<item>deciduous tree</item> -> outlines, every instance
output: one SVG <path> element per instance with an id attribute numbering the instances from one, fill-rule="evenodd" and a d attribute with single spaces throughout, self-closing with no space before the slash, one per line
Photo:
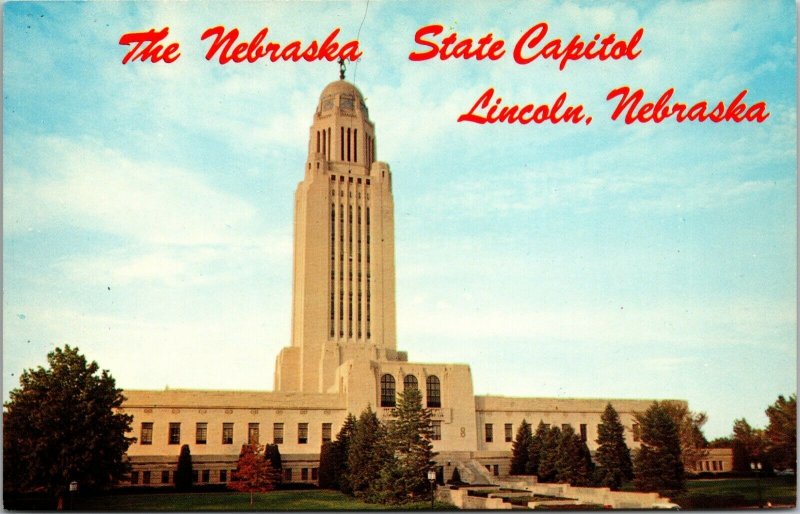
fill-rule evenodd
<path id="1" fill-rule="evenodd" d="M 598 485 L 606 486 L 617 491 L 625 481 L 633 478 L 633 470 L 631 456 L 624 437 L 624 428 L 617 412 L 610 403 L 606 407 L 601 418 L 601 422 L 598 426 L 598 437 L 596 441 L 598 445 L 595 456 L 598 466 L 596 474 Z"/>
<path id="2" fill-rule="evenodd" d="M 634 459 L 635 471 L 635 482 L 638 489 L 642 491 L 649 491 L 666 492 L 681 491 L 685 489 L 685 481 L 684 470 L 681 455 L 681 446 L 678 428 L 670 414 L 669 409 L 664 407 L 663 403 L 655 402 L 643 413 L 636 413 L 635 417 L 640 426 L 641 440 L 641 445 Z"/>
<path id="3" fill-rule="evenodd" d="M 768 446 L 768 452 L 774 468 L 790 468 L 796 471 L 797 467 L 796 448 L 797 416 L 796 395 L 792 394 L 788 399 L 781 394 L 774 404 L 765 409 L 769 420 L 765 433 Z"/>
<path id="4" fill-rule="evenodd" d="M 118 412 L 124 400 L 121 390 L 116 388 L 114 379 L 107 370 L 100 370 L 96 362 L 89 363 L 79 350 L 68 346 L 57 348 L 47 355 L 48 366 L 25 370 L 20 378 L 20 387 L 10 392 L 10 401 L 5 404 L 3 435 L 4 439 L 4 486 L 6 490 L 25 491 L 42 488 L 61 500 L 71 481 L 77 481 L 83 490 L 104 489 L 123 477 L 130 470 L 123 456 L 134 438 L 126 437 L 132 421 L 132 416 Z"/>
<path id="5" fill-rule="evenodd" d="M 678 430 L 681 448 L 681 456 L 684 468 L 688 470 L 695 469 L 697 462 L 708 456 L 707 442 L 701 429 L 708 419 L 706 413 L 702 412 L 693 412 L 689 410 L 685 403 L 665 401 L 660 403 L 673 420 Z"/>
<path id="6" fill-rule="evenodd" d="M 734 420 L 732 443 L 731 447 L 733 451 L 733 470 L 740 472 L 749 472 L 751 462 L 758 461 L 765 465 L 766 461 L 766 440 L 763 430 L 754 428 L 749 424 L 745 418 Z"/>
<path id="7" fill-rule="evenodd" d="M 243 445 L 237 464 L 235 479 L 229 483 L 229 487 L 237 491 L 250 493 L 250 505 L 254 504 L 254 493 L 259 492 L 267 492 L 274 489 L 276 481 L 275 471 L 271 464 L 269 459 L 264 455 L 264 446 L 254 443 Z"/>

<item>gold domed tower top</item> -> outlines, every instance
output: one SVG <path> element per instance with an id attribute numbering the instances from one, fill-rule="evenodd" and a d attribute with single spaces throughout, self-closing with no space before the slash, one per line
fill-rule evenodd
<path id="1" fill-rule="evenodd" d="M 309 145 L 309 162 L 321 160 L 336 165 L 346 165 L 354 173 L 361 175 L 368 174 L 370 166 L 376 160 L 375 151 L 374 126 L 370 120 L 367 107 L 362 94 L 354 85 L 344 80 L 338 80 L 327 85 L 321 93 L 311 129 Z"/>

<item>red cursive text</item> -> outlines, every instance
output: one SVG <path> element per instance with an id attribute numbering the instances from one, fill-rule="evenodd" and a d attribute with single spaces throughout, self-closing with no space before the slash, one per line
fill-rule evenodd
<path id="1" fill-rule="evenodd" d="M 558 38 L 551 40 L 533 53 L 527 54 L 525 50 L 532 50 L 538 46 L 546 36 L 549 25 L 545 22 L 540 22 L 524 33 L 515 46 L 513 54 L 514 60 L 519 64 L 527 64 L 540 57 L 546 59 L 559 60 L 559 70 L 564 70 L 568 62 L 583 59 L 597 59 L 601 60 L 626 58 L 632 60 L 641 55 L 641 50 L 635 50 L 643 35 L 645 29 L 639 28 L 632 36 L 629 42 L 622 40 L 617 40 L 614 33 L 600 40 L 600 34 L 595 34 L 593 40 L 586 43 L 582 41 L 580 34 L 575 35 L 566 45 Z"/>
<path id="2" fill-rule="evenodd" d="M 276 42 L 263 43 L 269 30 L 266 26 L 249 42 L 236 43 L 240 33 L 236 27 L 225 33 L 224 26 L 217 26 L 206 30 L 201 37 L 202 41 L 213 36 L 214 39 L 206 55 L 206 60 L 212 60 L 218 52 L 219 64 L 225 64 L 231 61 L 238 63 L 245 61 L 252 63 L 266 57 L 273 62 L 280 60 L 297 62 L 301 60 L 310 61 L 320 60 L 335 61 L 341 58 L 351 61 L 356 61 L 362 55 L 358 47 L 358 41 L 354 40 L 341 45 L 335 41 L 341 29 L 335 28 L 325 40 L 320 44 L 315 40 L 304 46 L 300 41 L 293 41 L 284 46 Z"/>
<path id="3" fill-rule="evenodd" d="M 160 43 L 168 34 L 170 28 L 166 27 L 157 32 L 153 28 L 146 32 L 135 32 L 123 34 L 119 41 L 119 45 L 129 45 L 135 43 L 135 45 L 123 58 L 122 63 L 126 64 L 130 61 L 136 61 L 137 59 L 143 62 L 149 59 L 151 62 L 156 63 L 162 60 L 167 63 L 172 63 L 181 55 L 177 52 L 180 46 L 177 42 L 169 44 L 165 47 Z"/>
<path id="4" fill-rule="evenodd" d="M 508 106 L 502 105 L 502 97 L 494 98 L 494 105 L 490 106 L 494 95 L 494 88 L 489 87 L 481 96 L 472 107 L 469 112 L 460 116 L 457 121 L 461 122 L 465 121 L 480 124 L 506 123 L 511 124 L 517 123 L 524 124 L 534 123 L 538 124 L 548 122 L 554 124 L 562 122 L 570 122 L 574 124 L 584 121 L 588 125 L 592 120 L 591 116 L 585 118 L 582 105 L 564 107 L 567 96 L 567 92 L 562 92 L 551 106 L 544 104 L 537 105 L 527 104 L 523 106 L 515 105 Z"/>
<path id="5" fill-rule="evenodd" d="M 415 42 L 419 45 L 428 47 L 428 51 L 420 52 L 411 52 L 408 57 L 412 61 L 424 61 L 438 56 L 440 60 L 446 60 L 450 58 L 474 59 L 481 60 L 487 58 L 491 60 L 497 60 L 505 54 L 504 40 L 493 40 L 493 34 L 489 33 L 474 42 L 470 37 L 459 41 L 458 34 L 454 32 L 442 39 L 441 46 L 435 41 L 426 39 L 426 36 L 437 36 L 443 32 L 443 26 L 435 24 L 422 27 L 415 33 Z"/>
<path id="6" fill-rule="evenodd" d="M 644 90 L 638 88 L 633 94 L 627 85 L 613 90 L 607 95 L 607 100 L 618 98 L 618 103 L 611 117 L 615 121 L 623 112 L 625 124 L 654 122 L 659 123 L 669 118 L 674 118 L 677 122 L 692 121 L 701 122 L 710 121 L 715 123 L 731 121 L 738 123 L 743 121 L 763 123 L 771 114 L 767 111 L 766 103 L 762 101 L 756 103 L 749 107 L 743 102 L 748 90 L 743 90 L 726 106 L 725 102 L 719 101 L 712 109 L 705 100 L 690 105 L 679 102 L 670 103 L 674 92 L 674 87 L 666 90 L 656 102 L 642 102 L 644 95 Z"/>

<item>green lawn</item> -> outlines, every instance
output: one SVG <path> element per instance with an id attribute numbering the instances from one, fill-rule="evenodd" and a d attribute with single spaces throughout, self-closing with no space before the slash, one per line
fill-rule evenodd
<path id="1" fill-rule="evenodd" d="M 770 502 L 774 505 L 796 505 L 796 483 L 793 477 L 767 477 L 759 480 L 755 478 L 732 478 L 687 480 L 687 492 L 672 496 L 671 500 L 687 509 L 702 509 L 709 508 L 718 509 L 753 506 L 758 505 L 760 487 L 762 503 Z M 623 490 L 634 491 L 635 487 L 632 482 L 624 485 Z"/>
<path id="2" fill-rule="evenodd" d="M 769 501 L 775 504 L 796 504 L 796 483 L 793 477 L 768 477 L 759 480 L 755 478 L 725 479 L 691 480 L 686 483 L 689 495 L 706 494 L 741 494 L 749 502 L 757 503 L 759 496 L 759 486 L 761 490 L 761 497 L 764 502 Z"/>
<path id="3" fill-rule="evenodd" d="M 77 510 L 88 510 L 109 511 L 113 510 L 130 511 L 228 511 L 251 510 L 261 511 L 270 510 L 376 510 L 391 508 L 383 505 L 365 503 L 335 491 L 310 489 L 312 490 L 278 491 L 254 494 L 254 504 L 250 506 L 250 497 L 248 493 L 227 492 L 189 493 L 117 494 L 80 499 L 75 506 Z M 396 507 L 403 510 L 430 509 L 430 502 L 423 501 Z M 436 502 L 436 509 L 455 509 L 452 505 L 443 504 Z"/>

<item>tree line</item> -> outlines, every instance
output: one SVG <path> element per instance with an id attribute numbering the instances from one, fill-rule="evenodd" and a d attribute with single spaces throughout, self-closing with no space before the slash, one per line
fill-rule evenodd
<path id="1" fill-rule="evenodd" d="M 778 466 L 796 471 L 796 396 L 781 397 L 765 411 L 771 423 L 765 430 L 754 429 L 743 419 L 735 421 L 733 437 L 718 439 L 709 443 L 701 431 L 707 417 L 705 413 L 693 413 L 682 403 L 666 401 L 655 402 L 644 412 L 634 413 L 635 431 L 641 447 L 631 452 L 625 441 L 624 428 L 616 411 L 610 403 L 606 406 L 598 426 L 597 449 L 593 459 L 585 442 L 567 425 L 563 429 L 540 422 L 535 432 L 525 420 L 519 427 L 512 448 L 511 474 L 535 475 L 540 482 L 563 482 L 578 486 L 605 486 L 617 491 L 626 482 L 631 480 L 639 491 L 656 491 L 667 494 L 685 490 L 687 470 L 695 470 L 698 462 L 707 457 L 709 448 L 720 447 L 733 449 L 734 471 L 750 471 L 751 462 L 760 462 L 767 471 Z"/>
<path id="2" fill-rule="evenodd" d="M 433 468 L 431 413 L 422 407 L 422 395 L 417 388 L 409 387 L 399 394 L 393 418 L 384 424 L 369 407 L 357 418 L 350 413 L 334 441 L 324 443 L 321 449 L 319 469 L 319 487 L 337 489 L 347 494 L 375 503 L 400 504 L 427 496 L 430 486 L 427 481 L 427 472 Z"/>

